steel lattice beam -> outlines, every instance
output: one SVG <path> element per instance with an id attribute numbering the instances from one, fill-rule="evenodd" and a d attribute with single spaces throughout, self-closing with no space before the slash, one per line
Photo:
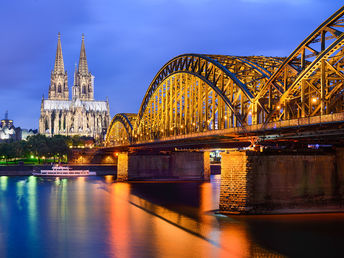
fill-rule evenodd
<path id="1" fill-rule="evenodd" d="M 204 133 L 210 131 L 223 130 L 240 127 L 244 133 L 246 128 L 257 126 L 263 129 L 270 126 L 272 122 L 279 122 L 344 112 L 344 32 L 344 6 L 324 22 L 301 43 L 287 58 L 255 56 L 235 56 L 186 54 L 175 57 L 165 64 L 155 76 L 148 88 L 137 115 L 121 114 L 116 115 L 109 126 L 106 141 L 110 145 L 142 143 L 166 139 L 170 137 L 187 135 L 194 133 Z"/>

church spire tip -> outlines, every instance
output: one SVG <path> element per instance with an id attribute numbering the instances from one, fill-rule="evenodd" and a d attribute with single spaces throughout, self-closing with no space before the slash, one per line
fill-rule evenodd
<path id="1" fill-rule="evenodd" d="M 82 40 L 80 54 L 78 70 L 80 72 L 83 74 L 87 74 L 88 72 L 88 67 L 87 63 L 85 47 L 84 38 L 84 33 L 82 33 Z"/>
<path id="2" fill-rule="evenodd" d="M 59 31 L 58 33 L 58 40 L 56 54 L 54 69 L 55 73 L 56 72 L 64 73 L 64 65 L 62 52 L 61 41 L 61 35 Z"/>

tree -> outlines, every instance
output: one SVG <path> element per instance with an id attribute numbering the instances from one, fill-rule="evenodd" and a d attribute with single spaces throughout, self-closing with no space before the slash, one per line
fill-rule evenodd
<path id="1" fill-rule="evenodd" d="M 55 161 L 55 157 L 57 157 L 59 162 L 61 162 L 61 157 L 62 159 L 63 155 L 67 155 L 69 151 L 68 143 L 68 137 L 67 137 L 60 135 L 56 135 L 54 136 L 48 140 L 48 145 L 51 153 L 54 157 L 54 161 Z"/>
<path id="2" fill-rule="evenodd" d="M 40 164 L 40 157 L 43 156 L 50 156 L 50 150 L 47 142 L 47 138 L 45 135 L 37 134 L 39 135 L 30 136 L 28 139 L 27 144 L 30 151 L 33 155 L 38 156 L 38 161 Z"/>
<path id="3" fill-rule="evenodd" d="M 15 154 L 15 150 L 14 149 L 12 145 L 11 147 L 11 143 L 9 143 L 5 142 L 5 143 L 0 144 L 0 155 L 5 157 L 6 163 L 7 164 L 9 159 L 14 158 L 16 153 Z"/>

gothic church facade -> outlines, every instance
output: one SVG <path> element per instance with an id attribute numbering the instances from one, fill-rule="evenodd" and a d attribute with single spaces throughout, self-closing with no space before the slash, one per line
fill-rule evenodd
<path id="1" fill-rule="evenodd" d="M 72 97 L 70 101 L 69 96 L 69 92 L 67 72 L 64 68 L 64 64 L 61 43 L 60 34 L 58 34 L 58 41 L 54 68 L 51 74 L 48 99 L 42 98 L 41 107 L 41 112 L 39 122 L 39 133 L 49 136 L 60 135 L 72 136 L 77 135 L 91 137 L 99 140 L 103 139 L 110 121 L 109 106 L 108 100 L 104 101 L 94 101 L 94 77 L 89 71 L 86 56 L 84 37 L 82 35 L 82 40 L 78 67 L 76 67 L 74 75 L 74 84 L 72 87 Z"/>

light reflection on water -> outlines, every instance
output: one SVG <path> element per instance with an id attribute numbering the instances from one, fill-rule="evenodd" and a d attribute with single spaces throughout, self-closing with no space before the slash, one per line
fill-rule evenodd
<path id="1" fill-rule="evenodd" d="M 218 207 L 220 176 L 212 176 L 212 183 L 117 183 L 112 176 L 85 178 L 38 178 L 32 177 L 0 177 L 0 257 L 253 257 L 271 257 L 308 255 L 313 256 L 341 256 L 338 250 L 343 240 L 344 214 L 274 216 L 237 216 L 227 217 L 213 213 Z M 331 246 L 330 250 L 325 246 Z"/>
<path id="2" fill-rule="evenodd" d="M 6 191 L 7 187 L 8 176 L 0 176 L 0 185 L 1 191 Z"/>

